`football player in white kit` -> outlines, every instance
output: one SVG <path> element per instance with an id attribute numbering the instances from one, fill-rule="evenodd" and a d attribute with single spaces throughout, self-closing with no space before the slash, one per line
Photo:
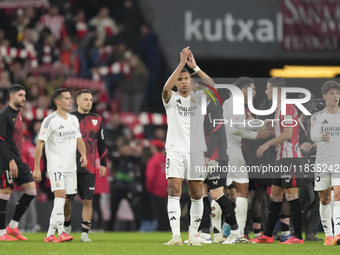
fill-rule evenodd
<path id="1" fill-rule="evenodd" d="M 197 239 L 198 230 L 201 220 L 203 212 L 202 189 L 205 176 L 200 170 L 204 168 L 204 152 L 206 148 L 203 129 L 204 116 L 201 112 L 201 108 L 203 95 L 204 91 L 195 91 L 191 90 L 191 79 L 189 71 L 183 68 L 186 64 L 198 74 L 209 85 L 214 86 L 213 81 L 197 66 L 192 53 L 187 46 L 180 54 L 180 63 L 167 81 L 162 92 L 162 97 L 168 120 L 168 129 L 166 141 L 166 150 L 167 154 L 166 165 L 166 175 L 168 182 L 168 215 L 173 235 L 172 239 L 163 245 L 182 245 L 180 233 L 180 219 L 181 215 L 180 198 L 182 191 L 182 183 L 183 179 L 187 179 L 189 185 L 189 189 L 192 205 L 190 211 L 190 227 L 188 245 L 201 245 Z M 175 85 L 177 88 L 177 92 L 171 90 Z"/>
<path id="2" fill-rule="evenodd" d="M 315 171 L 315 190 L 319 192 L 320 200 L 320 212 L 321 222 L 326 236 L 325 245 L 333 245 L 340 244 L 340 168 L 339 152 L 340 136 L 340 109 L 338 105 L 339 103 L 340 91 L 340 84 L 334 81 L 328 81 L 322 86 L 321 91 L 326 103 L 326 108 L 316 113 L 312 116 L 311 131 L 311 139 L 317 143 L 317 152 L 315 165 L 313 170 Z M 334 191 L 334 207 L 333 211 L 334 233 L 334 238 L 333 238 L 331 202 L 331 190 L 332 186 Z"/>
<path id="3" fill-rule="evenodd" d="M 245 115 L 233 115 L 233 100 L 241 100 L 237 98 L 236 99 L 232 96 L 223 103 L 223 113 L 224 119 L 228 121 L 226 128 L 227 139 L 230 170 L 227 175 L 227 181 L 226 185 L 229 186 L 233 184 L 236 190 L 237 194 L 235 205 L 236 205 L 235 211 L 237 222 L 241 230 L 244 231 L 247 219 L 248 203 L 248 190 L 249 182 L 248 173 L 240 169 L 246 164 L 242 154 L 241 143 L 242 138 L 254 140 L 257 139 L 266 139 L 269 135 L 268 130 L 262 128 L 254 132 L 245 119 Z M 237 81 L 235 85 L 242 90 L 244 97 L 244 103 L 246 104 L 249 96 L 250 97 L 254 98 L 256 94 L 254 82 L 250 77 L 240 77 Z M 252 94 L 248 96 L 248 87 L 252 87 Z M 260 126 L 254 121 L 253 126 Z M 247 120 L 254 119 L 253 117 L 248 117 Z M 243 125 L 239 123 L 244 123 L 244 127 Z"/>
<path id="4" fill-rule="evenodd" d="M 77 194 L 77 174 L 76 153 L 78 148 L 81 155 L 82 168 L 87 165 L 86 152 L 86 148 L 79 129 L 79 123 L 77 117 L 68 113 L 71 109 L 72 105 L 72 101 L 70 93 L 67 89 L 57 89 L 52 96 L 53 100 L 57 107 L 57 110 L 45 118 L 42 123 L 35 154 L 35 166 L 33 174 L 34 181 L 41 181 L 40 161 L 44 144 L 47 158 L 47 169 L 50 179 L 51 185 L 51 189 L 55 196 L 53 209 L 51 214 L 49 227 L 45 242 L 63 242 L 72 240 L 73 237 L 64 232 L 64 207 L 66 195 Z M 57 228 L 59 236 L 58 240 L 54 235 Z"/>

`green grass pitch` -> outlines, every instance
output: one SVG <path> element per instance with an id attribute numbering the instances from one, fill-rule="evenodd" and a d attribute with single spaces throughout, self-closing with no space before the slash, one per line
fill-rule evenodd
<path id="1" fill-rule="evenodd" d="M 236 244 L 232 245 L 212 244 L 206 244 L 199 247 L 195 247 L 184 244 L 178 247 L 169 247 L 163 246 L 163 243 L 169 241 L 171 237 L 171 233 L 162 233 L 158 232 L 154 233 L 124 232 L 118 232 L 114 233 L 89 233 L 93 243 L 80 243 L 80 233 L 73 233 L 74 239 L 72 242 L 62 243 L 44 243 L 44 238 L 46 233 L 29 234 L 25 234 L 29 241 L 4 242 L 0 242 L 0 254 L 12 255 L 17 254 L 24 255 L 29 254 L 38 255 L 36 254 L 53 255 L 63 254 L 72 255 L 80 254 L 83 255 L 104 255 L 108 254 L 113 255 L 129 254 L 140 255 L 152 255 L 175 254 L 196 255 L 205 254 L 203 255 L 223 254 L 234 255 L 241 254 L 254 255 L 273 254 L 283 255 L 287 254 L 292 255 L 296 254 L 301 255 L 321 254 L 326 255 L 340 253 L 340 246 L 324 246 L 322 242 L 305 242 L 305 244 L 289 245 L 282 245 L 277 241 L 273 244 Z M 187 237 L 187 233 L 182 232 L 182 236 L 183 242 Z M 321 233 L 318 236 L 323 239 L 325 234 Z"/>

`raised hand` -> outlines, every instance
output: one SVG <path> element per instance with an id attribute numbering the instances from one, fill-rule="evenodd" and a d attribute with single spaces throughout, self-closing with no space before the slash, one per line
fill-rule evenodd
<path id="1" fill-rule="evenodd" d="M 187 63 L 188 66 L 192 69 L 194 69 L 197 65 L 194 57 L 192 52 L 191 51 L 190 49 L 189 51 L 188 58 L 186 63 Z"/>
<path id="2" fill-rule="evenodd" d="M 188 57 L 189 53 L 189 46 L 185 48 L 181 51 L 180 56 L 180 64 L 184 67 L 187 62 Z"/>

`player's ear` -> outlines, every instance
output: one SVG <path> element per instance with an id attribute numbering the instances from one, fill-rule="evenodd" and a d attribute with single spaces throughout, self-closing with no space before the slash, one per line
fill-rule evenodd
<path id="1" fill-rule="evenodd" d="M 326 100 L 327 95 L 325 94 L 322 95 L 324 100 Z"/>

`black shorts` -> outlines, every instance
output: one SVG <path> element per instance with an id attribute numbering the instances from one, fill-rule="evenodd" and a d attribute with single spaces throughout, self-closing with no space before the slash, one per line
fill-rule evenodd
<path id="1" fill-rule="evenodd" d="M 88 199 L 92 200 L 94 195 L 95 185 L 95 178 L 96 178 L 95 174 L 90 174 L 77 173 L 77 181 L 78 191 L 80 196 L 82 200 L 87 199 Z"/>
<path id="2" fill-rule="evenodd" d="M 27 183 L 34 182 L 34 181 L 30 167 L 26 163 L 22 163 L 24 164 L 18 165 L 18 176 L 17 178 L 13 178 L 9 175 L 9 171 L 7 167 L 7 169 L 2 169 L 0 170 L 1 176 L 0 189 L 4 189 L 9 188 L 13 189 L 14 188 L 14 184 L 15 182 L 16 186 L 20 186 L 23 184 Z"/>
<path id="3" fill-rule="evenodd" d="M 279 166 L 286 167 L 286 169 L 290 169 L 291 170 L 286 172 L 282 171 L 281 171 L 277 173 L 278 177 L 273 179 L 272 181 L 272 185 L 278 186 L 280 187 L 287 188 L 300 187 L 303 174 L 304 173 L 300 173 L 301 168 L 299 167 L 304 164 L 303 163 L 303 159 L 301 158 L 283 158 L 285 159 L 281 159 L 276 162 L 276 166 Z"/>
<path id="4" fill-rule="evenodd" d="M 226 182 L 227 172 L 216 172 L 218 171 L 209 173 L 204 182 L 205 183 L 208 185 L 209 189 L 215 189 L 217 188 L 226 186 Z M 228 162 L 226 161 L 219 160 L 219 167 L 220 165 L 222 169 L 223 167 L 224 166 L 228 166 Z"/>

